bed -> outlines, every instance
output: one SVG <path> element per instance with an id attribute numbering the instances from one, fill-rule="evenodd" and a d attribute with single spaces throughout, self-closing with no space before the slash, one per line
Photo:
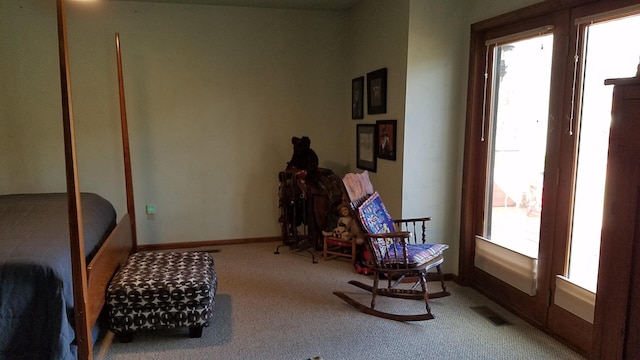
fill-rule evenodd
<path id="1" fill-rule="evenodd" d="M 66 192 L 46 194 L 30 194 L 0 195 L 0 274 L 0 358 L 11 359 L 71 359 L 76 357 L 76 346 L 72 344 L 74 340 L 73 321 L 73 290 Z M 85 252 L 88 264 L 116 224 L 116 211 L 110 202 L 94 193 L 81 194 Z"/>
<path id="2" fill-rule="evenodd" d="M 17 194 L 0 196 L 0 359 L 92 359 L 93 330 L 104 305 L 106 289 L 114 273 L 136 248 L 135 215 L 127 123 L 124 99 L 119 37 L 116 33 L 116 45 L 127 211 L 116 223 L 116 212 L 108 201 L 96 194 L 81 193 L 79 188 L 74 123 L 71 102 L 71 83 L 69 67 L 64 0 L 56 0 L 58 33 L 67 192 L 55 194 Z"/>

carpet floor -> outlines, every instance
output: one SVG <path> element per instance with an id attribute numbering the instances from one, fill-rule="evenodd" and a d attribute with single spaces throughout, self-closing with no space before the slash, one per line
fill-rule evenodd
<path id="1" fill-rule="evenodd" d="M 219 281 L 212 320 L 200 338 L 189 338 L 187 329 L 138 332 L 131 343 L 120 343 L 111 332 L 104 332 L 94 346 L 94 358 L 108 360 L 143 359 L 288 359 L 307 360 L 315 357 L 325 360 L 390 359 L 584 359 L 580 355 L 470 288 L 447 282 L 451 296 L 432 300 L 431 305 L 436 319 L 422 322 L 404 323 L 382 319 L 361 313 L 331 293 L 338 289 L 367 305 L 370 300 L 370 294 L 346 283 L 354 279 L 371 284 L 371 277 L 355 273 L 349 262 L 338 259 L 313 263 L 308 252 L 293 252 L 282 246 L 278 255 L 273 253 L 279 243 L 256 243 L 218 246 L 212 252 Z M 401 313 L 424 312 L 424 302 L 378 297 L 376 309 Z M 439 289 L 439 283 L 428 283 L 434 292 Z"/>

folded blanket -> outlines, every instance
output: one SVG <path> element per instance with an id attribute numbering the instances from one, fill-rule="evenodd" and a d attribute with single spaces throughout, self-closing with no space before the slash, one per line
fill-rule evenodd
<path id="1" fill-rule="evenodd" d="M 343 181 L 344 184 L 350 199 L 352 202 L 365 197 L 374 193 L 373 186 L 370 181 L 368 172 L 366 170 L 359 174 L 355 173 L 349 173 L 344 176 Z"/>

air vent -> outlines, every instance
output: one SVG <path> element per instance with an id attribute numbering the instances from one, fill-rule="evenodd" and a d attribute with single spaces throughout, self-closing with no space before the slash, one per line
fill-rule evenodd
<path id="1" fill-rule="evenodd" d="M 470 308 L 480 315 L 484 317 L 490 321 L 496 326 L 507 325 L 511 325 L 511 323 L 486 306 L 475 306 Z"/>

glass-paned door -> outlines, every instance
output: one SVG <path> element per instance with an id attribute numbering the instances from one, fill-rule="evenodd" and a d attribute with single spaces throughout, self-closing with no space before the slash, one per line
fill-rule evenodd
<path id="1" fill-rule="evenodd" d="M 485 225 L 484 237 L 499 245 L 532 258 L 537 258 L 540 232 L 540 219 L 542 208 L 542 188 L 544 172 L 547 136 L 553 43 L 553 33 L 496 45 L 494 49 L 491 100 L 491 110 L 487 175 L 487 187 L 485 203 Z"/>
<path id="2" fill-rule="evenodd" d="M 568 342 L 587 355 L 594 345 L 594 329 L 598 329 L 594 316 L 595 305 L 611 294 L 596 294 L 612 100 L 612 87 L 604 85 L 604 79 L 636 76 L 640 59 L 640 42 L 634 40 L 640 28 L 640 4 L 622 5 L 602 1 L 571 7 L 555 16 L 528 18 L 520 24 L 505 23 L 489 30 L 474 32 L 467 123 L 468 135 L 465 142 L 465 164 L 461 234 L 464 241 L 461 251 L 463 277 L 528 319 Z M 608 278 L 601 281 L 616 281 Z"/>
<path id="3" fill-rule="evenodd" d="M 567 277 L 573 283 L 595 293 L 597 282 L 606 170 L 607 162 L 612 92 L 612 87 L 603 85 L 606 78 L 635 77 L 640 58 L 640 44 L 632 34 L 640 34 L 640 16 L 629 16 L 617 20 L 597 23 L 587 26 L 585 32 L 583 88 L 580 113 L 579 140 L 570 252 Z"/>

